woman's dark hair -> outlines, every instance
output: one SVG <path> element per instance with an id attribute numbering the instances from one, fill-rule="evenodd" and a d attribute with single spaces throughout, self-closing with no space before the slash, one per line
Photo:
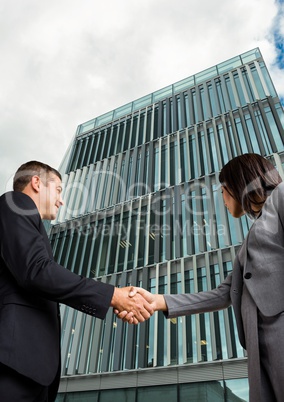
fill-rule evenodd
<path id="1" fill-rule="evenodd" d="M 50 174 L 55 174 L 61 181 L 61 174 L 55 169 L 44 163 L 36 161 L 30 161 L 20 166 L 15 174 L 13 181 L 13 187 L 14 191 L 19 191 L 19 192 L 23 191 L 26 186 L 31 180 L 34 175 L 40 176 L 46 180 Z"/>
<path id="2" fill-rule="evenodd" d="M 231 196 L 239 203 L 249 216 L 256 217 L 258 212 L 253 211 L 252 204 L 259 205 L 260 209 L 268 196 L 271 192 L 282 180 L 274 165 L 265 158 L 260 155 L 252 153 L 248 153 L 236 157 L 229 161 L 222 169 L 219 175 L 219 180 L 222 186 L 224 186 Z"/>

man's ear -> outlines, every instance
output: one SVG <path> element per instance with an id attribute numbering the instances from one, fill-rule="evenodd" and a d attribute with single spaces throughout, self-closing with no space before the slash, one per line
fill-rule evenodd
<path id="1" fill-rule="evenodd" d="M 31 182 L 31 186 L 34 191 L 38 193 L 39 192 L 40 184 L 40 177 L 36 175 L 34 175 L 33 177 L 32 175 Z"/>

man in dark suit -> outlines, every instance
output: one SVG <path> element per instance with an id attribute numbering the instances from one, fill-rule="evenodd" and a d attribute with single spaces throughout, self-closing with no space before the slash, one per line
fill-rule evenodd
<path id="1" fill-rule="evenodd" d="M 62 303 L 93 316 L 104 319 L 109 307 L 131 312 L 133 323 L 141 322 L 153 315 L 153 309 L 140 294 L 130 299 L 129 294 L 130 287 L 120 288 L 74 274 L 54 261 L 50 244 L 42 220 L 54 220 L 59 208 L 63 203 L 61 177 L 59 172 L 47 165 L 36 161 L 31 161 L 21 166 L 15 174 L 13 186 L 15 190 L 1 196 L 0 201 L 0 365 L 0 402 L 16 402 L 25 401 L 50 402 L 55 400 L 60 377 L 60 317 L 58 303 Z"/>

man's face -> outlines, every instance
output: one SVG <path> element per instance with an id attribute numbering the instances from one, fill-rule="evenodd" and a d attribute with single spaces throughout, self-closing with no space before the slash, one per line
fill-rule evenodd
<path id="1" fill-rule="evenodd" d="M 64 204 L 61 196 L 62 194 L 62 185 L 61 181 L 57 175 L 50 173 L 47 178 L 40 181 L 40 200 L 39 211 L 42 219 L 51 220 L 55 219 L 58 212 L 60 206 Z"/>

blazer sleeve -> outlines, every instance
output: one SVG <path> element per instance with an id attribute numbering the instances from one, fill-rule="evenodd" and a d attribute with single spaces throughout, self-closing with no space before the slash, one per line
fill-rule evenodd
<path id="1" fill-rule="evenodd" d="M 168 310 L 165 314 L 166 318 L 179 317 L 177 316 L 189 315 L 199 313 L 210 312 L 219 310 L 224 309 L 231 305 L 230 291 L 231 287 L 232 274 L 229 274 L 225 280 L 216 288 L 210 291 L 194 293 L 192 294 L 186 294 L 164 295 L 165 300 Z"/>
<path id="2" fill-rule="evenodd" d="M 9 202 L 1 197 L 0 208 L 0 235 L 1 257 L 9 271 L 14 281 L 25 293 L 68 305 L 76 309 L 100 318 L 104 318 L 110 305 L 114 289 L 112 285 L 107 284 L 77 275 L 55 262 L 53 258 L 49 241 L 39 214 L 31 198 L 21 193 L 15 193 Z"/>

